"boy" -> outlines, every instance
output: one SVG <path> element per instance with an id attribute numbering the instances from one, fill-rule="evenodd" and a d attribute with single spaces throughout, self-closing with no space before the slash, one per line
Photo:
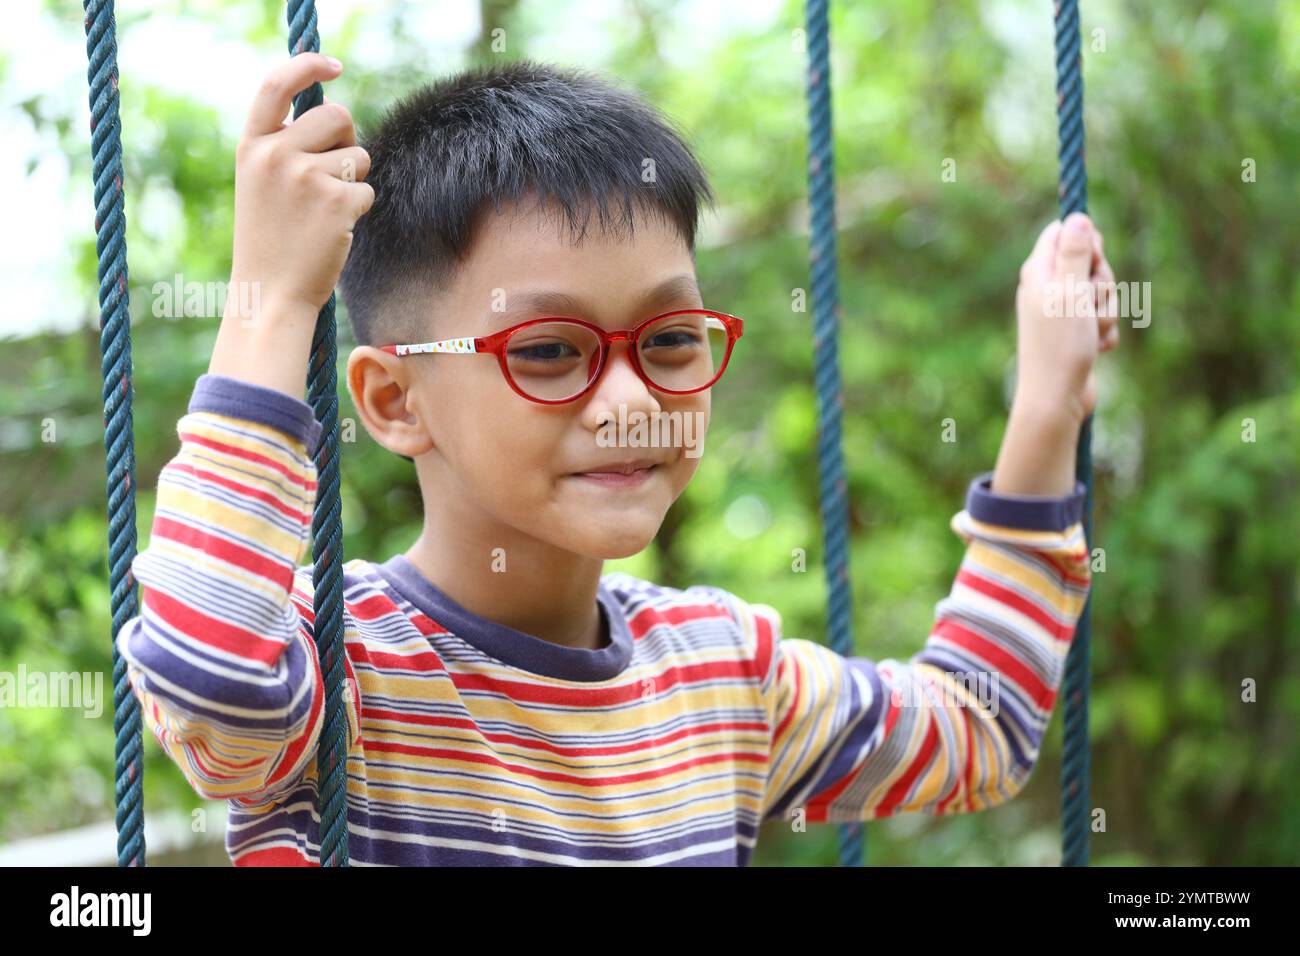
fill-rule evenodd
<path id="1" fill-rule="evenodd" d="M 732 316 L 704 312 L 693 269 L 698 205 L 712 198 L 703 172 L 675 132 L 642 100 L 591 75 L 527 62 L 465 73 L 429 86 L 392 108 L 361 149 L 346 109 L 328 103 L 285 125 L 294 92 L 340 75 L 337 60 L 305 52 L 273 71 L 256 97 L 237 152 L 233 283 L 257 283 L 262 311 L 251 322 L 228 307 L 210 365 L 178 426 L 181 449 L 160 475 L 152 539 L 133 564 L 144 607 L 118 637 L 146 722 L 201 796 L 229 800 L 227 850 L 236 865 L 319 865 L 315 750 L 323 716 L 308 550 L 320 429 L 302 396 L 316 314 L 339 278 L 358 346 L 347 361 L 347 384 L 366 429 L 381 446 L 414 461 L 425 505 L 422 533 L 403 555 L 345 562 L 349 854 L 352 864 L 747 864 L 763 819 L 845 822 L 905 812 L 970 813 L 1011 799 L 1029 776 L 1050 716 L 1066 652 L 1091 584 L 1073 459 L 1079 425 L 1096 403 L 1093 358 L 1116 344 L 1117 324 L 1094 314 L 1049 319 L 1048 284 L 1110 276 L 1086 216 L 1046 228 L 1020 274 L 1017 393 L 995 472 L 977 477 L 951 527 L 968 544 L 964 561 L 924 648 L 908 663 L 842 657 L 811 641 L 783 637 L 777 611 L 705 585 L 675 591 L 601 566 L 644 549 L 700 460 L 683 448 L 606 448 L 597 432 L 620 414 L 707 416 L 720 353 L 698 351 L 707 337 L 735 342 Z M 439 341 L 438 351 L 497 350 L 496 357 L 396 349 Z M 602 346 L 601 334 L 641 329 L 634 347 L 621 337 Z M 561 317 L 541 338 L 525 322 Z"/>

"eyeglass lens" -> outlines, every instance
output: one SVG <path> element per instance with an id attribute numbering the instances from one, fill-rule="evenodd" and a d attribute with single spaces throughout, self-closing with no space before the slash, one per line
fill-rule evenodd
<path id="1" fill-rule="evenodd" d="M 548 401 L 560 401 L 580 393 L 596 375 L 601 342 L 594 332 L 578 324 L 556 321 L 529 327 L 512 336 L 506 346 L 506 363 L 510 376 L 521 390 L 532 397 Z M 711 384 L 727 353 L 728 331 L 718 319 L 704 313 L 682 313 L 664 317 L 642 330 L 638 343 L 638 359 L 647 378 L 657 387 L 669 391 L 686 391 Z"/>

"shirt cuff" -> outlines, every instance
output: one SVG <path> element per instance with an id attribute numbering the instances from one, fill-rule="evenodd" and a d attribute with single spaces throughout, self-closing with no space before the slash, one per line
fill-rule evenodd
<path id="1" fill-rule="evenodd" d="M 213 374 L 203 374 L 197 380 L 188 407 L 188 412 L 212 412 L 259 423 L 277 428 L 302 442 L 310 456 L 314 456 L 321 431 L 321 425 L 316 419 L 313 409 L 307 402 L 275 389 L 250 383 L 233 377 Z"/>
<path id="2" fill-rule="evenodd" d="M 974 519 L 983 523 L 1039 531 L 1063 531 L 1082 520 L 1087 489 L 1083 482 L 1076 480 L 1074 492 L 1060 496 L 1035 496 L 991 492 L 991 483 L 994 472 L 990 471 L 977 476 L 970 484 L 967 496 L 966 511 Z"/>

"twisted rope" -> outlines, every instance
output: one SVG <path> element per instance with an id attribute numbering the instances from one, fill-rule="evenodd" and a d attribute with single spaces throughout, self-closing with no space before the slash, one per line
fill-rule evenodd
<path id="1" fill-rule="evenodd" d="M 839 299 L 836 254 L 828 10 L 827 0 L 808 0 L 805 6 L 808 53 L 807 89 L 809 108 L 809 198 L 811 213 L 810 263 L 812 276 L 814 371 L 818 425 L 817 449 L 828 596 L 828 628 L 830 648 L 845 657 L 852 653 L 851 614 L 852 603 L 848 564 L 848 513 L 841 441 L 843 401 L 838 354 Z M 859 821 L 840 826 L 838 846 L 842 866 L 861 866 L 865 858 L 865 829 Z"/>
<path id="2" fill-rule="evenodd" d="M 343 550 L 340 489 L 335 296 L 333 292 L 319 314 L 314 333 L 308 380 L 308 401 L 322 427 L 322 437 L 314 456 L 317 473 L 317 497 L 313 517 L 314 638 L 325 684 L 325 716 L 317 751 L 320 828 L 320 857 L 322 866 L 346 866 L 348 862 L 346 799 L 347 724 L 343 698 L 344 664 L 342 572 Z M 306 51 L 319 52 L 320 44 L 314 0 L 287 0 L 288 45 L 291 56 Z M 322 84 L 315 83 L 294 97 L 294 119 L 323 102 Z"/>
<path id="3" fill-rule="evenodd" d="M 142 727 L 139 705 L 130 688 L 125 665 L 115 642 L 122 626 L 137 615 L 137 589 L 130 566 L 136 554 L 135 460 L 133 440 L 132 373 L 116 40 L 113 0 L 83 0 L 91 120 L 96 238 L 98 268 L 107 495 L 109 581 L 111 593 L 111 621 L 115 748 L 115 796 L 118 866 L 144 866 Z"/>
<path id="4" fill-rule="evenodd" d="M 1089 730 L 1088 725 L 1091 591 L 1079 620 L 1067 657 L 1062 686 L 1064 731 L 1061 786 L 1062 866 L 1086 866 L 1088 862 L 1089 802 Z M 1059 199 L 1061 220 L 1076 211 L 1086 211 L 1086 182 L 1080 32 L 1077 0 L 1055 0 L 1055 43 L 1057 78 L 1059 145 Z M 1085 483 L 1084 536 L 1091 543 L 1093 502 L 1091 443 L 1092 418 L 1090 414 L 1081 427 L 1077 450 L 1076 479 Z"/>

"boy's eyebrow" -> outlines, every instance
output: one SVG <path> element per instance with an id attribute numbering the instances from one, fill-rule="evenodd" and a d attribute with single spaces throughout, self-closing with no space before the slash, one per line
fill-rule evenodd
<path id="1" fill-rule="evenodd" d="M 536 311 L 549 314 L 562 315 L 589 314 L 595 310 L 581 299 L 559 291 L 534 291 L 509 295 L 509 305 L 505 312 L 488 312 L 487 322 L 494 323 L 504 315 L 512 316 Z M 638 310 L 650 310 L 661 305 L 686 298 L 703 300 L 695 277 L 687 272 L 673 277 L 648 290 L 642 297 L 637 306 Z"/>

